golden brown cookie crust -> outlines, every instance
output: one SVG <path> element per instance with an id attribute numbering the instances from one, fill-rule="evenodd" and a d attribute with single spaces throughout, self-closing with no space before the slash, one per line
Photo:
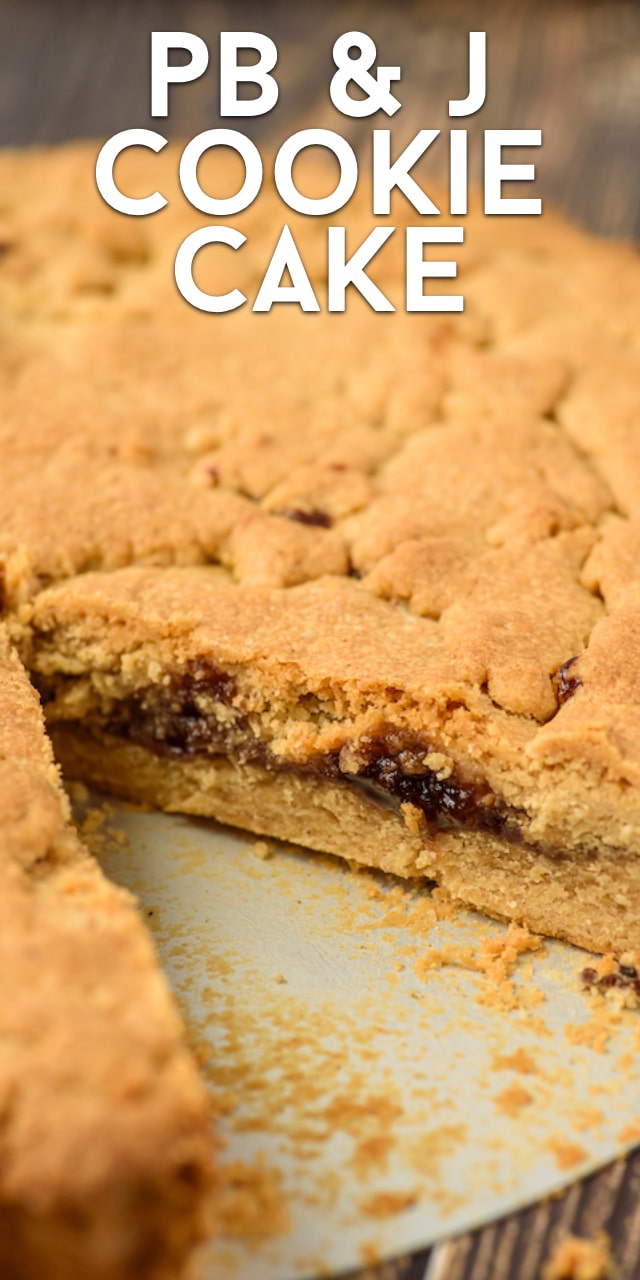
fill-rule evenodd
<path id="1" fill-rule="evenodd" d="M 130 195 L 161 187 L 170 205 L 151 220 L 126 219 L 101 204 L 92 178 L 97 146 L 3 153 L 0 279 L 0 569 L 4 615 L 28 669 L 44 695 L 51 732 L 70 772 L 162 806 L 215 816 L 404 874 L 438 879 L 460 900 L 598 950 L 636 948 L 640 900 L 640 502 L 638 257 L 630 247 L 596 242 L 549 210 L 540 219 L 467 217 L 454 291 L 467 298 L 463 316 L 403 314 L 403 229 L 416 215 L 399 199 L 388 222 L 397 228 L 371 272 L 399 308 L 394 316 L 376 316 L 354 295 L 344 315 L 301 315 L 295 306 L 212 318 L 190 309 L 174 288 L 173 261 L 178 243 L 202 221 L 176 192 L 177 149 L 123 156 L 118 177 Z M 34 695 L 4 640 L 1 659 L 0 780 L 7 816 L 1 838 L 6 932 L 0 933 L 23 977 L 0 1017 L 17 1019 L 16 1054 L 0 1064 L 0 1224 L 0 1261 L 13 1277 L 39 1275 L 59 1256 L 55 1280 L 85 1272 L 101 1279 L 167 1275 L 198 1234 L 207 1155 L 203 1097 L 148 942 L 125 896 L 106 885 L 72 833 Z M 284 209 L 269 189 L 237 222 L 248 238 L 240 254 L 203 252 L 195 269 L 200 287 L 256 294 Z M 288 218 L 319 297 L 325 302 L 327 219 Z M 113 1054 L 101 1047 L 100 957 L 119 1028 Z M 365 183 L 345 214 L 351 244 L 364 239 L 372 224 Z M 78 1045 L 73 994 L 84 974 L 96 1035 Z M 29 1155 L 40 1096 L 51 1096 L 44 1160 Z M 191 721 L 186 752 L 167 740 L 172 700 Z M 46 1037 L 60 1035 L 74 1100 L 56 1077 Z M 134 1035 L 127 1018 L 143 990 L 153 1014 Z M 152 1185 L 147 1216 L 125 1231 L 139 1188 Z M 55 1001 L 43 996 L 43 950 L 54 957 Z M 119 1122 L 105 1131 L 104 1090 L 117 1092 Z M 83 1227 L 68 1227 L 67 1205 L 83 1204 Z M 83 1123 L 93 1136 L 76 1159 Z M 417 804 L 417 778 L 430 801 Z"/>
<path id="2" fill-rule="evenodd" d="M 239 679 L 238 706 L 257 699 L 261 738 L 279 736 L 274 755 L 289 762 L 345 745 L 385 724 L 415 735 L 517 816 L 526 844 L 547 854 L 608 852 L 635 862 L 640 831 L 640 746 L 636 724 L 638 572 L 637 568 L 638 378 L 637 255 L 627 247 L 595 242 L 551 212 L 538 219 L 467 217 L 459 267 L 467 308 L 463 315 L 376 315 L 355 295 L 344 315 L 303 315 L 295 305 L 212 318 L 187 307 L 172 283 L 172 255 L 198 218 L 175 189 L 175 146 L 154 157 L 134 150 L 122 160 L 121 181 L 132 193 L 160 183 L 170 205 L 153 220 L 129 220 L 105 208 L 92 187 L 90 147 L 2 156 L 7 179 L 7 252 L 0 265 L 0 286 L 10 337 L 2 369 L 5 484 L 0 487 L 0 546 L 6 600 L 12 614 L 28 601 L 22 645 L 28 664 L 46 669 L 48 610 L 62 660 L 75 662 L 84 681 L 122 645 L 135 644 L 167 677 L 183 651 L 198 661 L 198 646 Z M 239 255 L 203 254 L 198 270 L 201 287 L 222 288 L 232 272 L 248 296 L 260 280 L 281 207 L 268 188 L 240 220 L 248 241 Z M 313 284 L 324 288 L 326 219 L 291 218 Z M 401 239 L 412 212 L 400 198 L 389 222 L 398 227 L 372 271 L 392 291 L 402 278 Z M 345 213 L 355 243 L 370 223 L 366 184 Z M 17 217 L 37 177 L 63 174 L 22 225 Z M 322 686 L 333 706 L 328 727 L 301 710 Z M 88 664 L 73 655 L 77 629 L 92 631 Z M 193 645 L 178 637 L 192 627 Z"/>
<path id="3" fill-rule="evenodd" d="M 109 884 L 74 834 L 44 728 L 39 702 L 1 630 L 0 637 L 0 797 L 3 819 L 0 835 L 0 966 L 5 977 L 0 1015 L 0 1272 L 13 1280 L 39 1275 L 66 1280 L 84 1273 L 106 1280 L 174 1275 L 205 1229 L 204 1203 L 212 1172 L 206 1095 L 188 1051 L 180 1021 L 141 920 L 129 895 Z"/>

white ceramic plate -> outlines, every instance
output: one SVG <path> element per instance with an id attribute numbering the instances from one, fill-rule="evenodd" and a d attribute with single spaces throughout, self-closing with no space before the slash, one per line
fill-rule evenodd
<path id="1" fill-rule="evenodd" d="M 221 1105 L 227 1217 L 233 1232 L 210 1246 L 206 1261 L 215 1280 L 299 1280 L 413 1250 L 534 1201 L 628 1148 L 640 1109 L 627 1075 L 638 1019 L 630 1013 L 603 1021 L 578 985 L 585 954 L 556 942 L 518 962 L 514 978 L 517 1008 L 494 1008 L 495 988 L 485 975 L 454 963 L 430 969 L 424 959 L 446 947 L 452 960 L 478 956 L 482 941 L 505 933 L 501 926 L 470 914 L 433 923 L 429 890 L 412 895 L 389 880 L 352 874 L 338 862 L 288 850 L 263 860 L 252 851 L 253 838 L 208 824 L 112 806 L 107 824 L 120 838 L 100 839 L 106 873 L 138 894 Z"/>

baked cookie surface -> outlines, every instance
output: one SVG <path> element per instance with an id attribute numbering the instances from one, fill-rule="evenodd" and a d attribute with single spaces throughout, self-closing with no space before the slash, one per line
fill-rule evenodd
<path id="1" fill-rule="evenodd" d="M 0 1014 L 0 1273 L 11 1280 L 39 1276 L 65 1280 L 86 1273 L 104 1280 L 174 1277 L 205 1230 L 204 1201 L 212 1176 L 206 1095 L 186 1046 L 183 1030 L 145 929 L 128 894 L 108 883 L 74 832 L 44 727 L 38 699 L 8 644 L 4 629 L 0 635 L 0 791 L 3 819 L 0 835 L 0 966 L 3 977 Z"/>
<path id="2" fill-rule="evenodd" d="M 395 315 L 376 315 L 355 296 L 344 315 L 304 315 L 294 306 L 215 317 L 191 310 L 174 288 L 173 259 L 180 240 L 203 220 L 172 195 L 168 209 L 146 221 L 122 218 L 103 206 L 93 187 L 94 147 L 0 156 L 4 199 L 0 229 L 0 564 L 7 626 L 42 697 L 57 757 L 68 775 L 161 807 L 209 816 L 391 871 L 438 881 L 459 901 L 597 950 L 640 948 L 640 336 L 638 256 L 631 248 L 596 242 L 549 211 L 540 219 L 467 217 L 456 292 L 465 292 L 463 316 L 403 314 L 401 231 L 412 219 L 406 208 L 393 211 L 396 232 L 371 272 L 399 306 Z M 201 288 L 256 290 L 286 211 L 268 191 L 237 221 L 248 241 L 237 256 L 203 252 L 195 273 Z M 127 191 L 175 190 L 176 150 L 122 159 Z M 315 288 L 322 295 L 326 253 L 326 221 L 288 217 Z M 112 900 L 153 987 L 153 960 L 129 906 L 101 880 L 98 895 Z M 364 194 L 344 214 L 355 245 L 373 226 Z M 57 896 L 51 913 L 38 898 L 38 937 L 66 918 Z M 78 973 L 94 963 L 77 940 Z M 6 760 L 16 755 L 8 727 Z"/>
<path id="3" fill-rule="evenodd" d="M 156 181 L 171 199 L 163 214 L 143 221 L 113 214 L 91 188 L 92 150 L 79 147 L 3 158 L 15 206 L 8 205 L 0 283 L 7 335 L 2 371 L 4 443 L 0 535 L 6 605 L 57 726 L 144 752 L 178 807 L 229 815 L 221 786 L 197 777 L 181 800 L 183 773 L 226 757 L 265 787 L 297 786 L 287 837 L 345 851 L 339 830 L 331 842 L 307 820 L 318 784 L 349 791 L 373 823 L 388 827 L 394 805 L 395 839 L 414 851 L 383 862 L 443 878 L 462 899 L 597 948 L 637 945 L 636 869 L 640 826 L 637 615 L 640 500 L 638 259 L 633 249 L 594 241 L 549 212 L 539 219 L 468 217 L 458 283 L 467 300 L 464 315 L 377 315 L 355 295 L 344 314 L 302 314 L 296 305 L 214 317 L 196 312 L 178 295 L 171 273 L 176 246 L 199 219 L 175 193 L 175 154 L 127 156 L 121 181 L 132 194 Z M 268 190 L 239 221 L 248 239 L 241 254 L 205 250 L 198 268 L 201 288 L 256 287 L 284 210 Z M 301 252 L 320 295 L 323 285 L 326 220 L 291 219 Z M 402 276 L 400 240 L 391 238 L 371 273 L 391 294 Z M 371 229 L 365 191 L 346 212 L 352 244 Z M 232 819 L 270 834 L 271 818 L 240 801 Z M 360 834 L 349 827 L 350 855 L 367 861 L 368 817 Z M 17 223 L 37 174 L 49 197 Z M 492 849 L 478 874 L 466 874 L 480 846 Z M 197 732 L 165 724 L 174 715 L 197 720 Z M 411 211 L 394 210 L 397 237 Z M 506 884 L 497 899 L 488 884 L 498 875 Z M 223 691 L 206 691 L 211 669 Z"/>

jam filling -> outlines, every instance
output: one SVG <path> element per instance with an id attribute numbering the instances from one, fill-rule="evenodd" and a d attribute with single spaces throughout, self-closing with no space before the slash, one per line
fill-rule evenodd
<path id="1" fill-rule="evenodd" d="M 599 973 L 595 967 L 591 966 L 585 967 L 581 973 L 581 981 L 584 988 L 590 991 L 596 990 L 604 994 L 608 991 L 620 990 L 634 997 L 636 1001 L 640 1002 L 640 974 L 637 964 L 632 961 L 627 961 L 625 955 L 614 961 L 614 967 L 611 972 Z"/>
<path id="2" fill-rule="evenodd" d="M 468 780 L 454 771 L 445 776 L 426 764 L 430 748 L 425 742 L 391 728 L 383 737 L 360 739 L 346 760 L 340 751 L 317 756 L 304 763 L 289 762 L 273 754 L 268 743 L 257 736 L 245 712 L 235 706 L 237 690 L 233 677 L 208 665 L 192 661 L 165 682 L 139 689 L 103 713 L 95 711 L 81 722 L 83 728 L 127 739 L 161 755 L 183 758 L 206 755 L 226 755 L 242 763 L 257 763 L 269 770 L 339 782 L 357 789 L 375 802 L 397 810 L 405 803 L 419 808 L 430 825 L 439 829 L 464 829 L 499 833 L 504 839 L 521 843 L 523 836 L 519 812 L 501 803 L 485 782 Z M 41 688 L 45 703 L 54 691 Z"/>
<path id="3" fill-rule="evenodd" d="M 383 750 L 365 768 L 361 775 L 395 799 L 398 804 L 408 803 L 420 809 L 429 823 L 441 829 L 456 828 L 505 832 L 510 815 L 498 804 L 495 796 L 486 786 L 464 783 L 453 775 L 446 778 L 427 768 L 415 771 L 407 757 L 413 754 L 405 749 L 396 754 L 386 754 Z M 514 839 L 516 833 L 508 832 Z M 406 771 L 408 762 L 411 770 Z"/>
<path id="4" fill-rule="evenodd" d="M 151 686 L 136 691 L 114 706 L 104 719 L 98 718 L 103 729 L 117 736 L 124 737 L 162 754 L 189 756 L 205 753 L 212 754 L 234 750 L 234 740 L 240 729 L 244 738 L 246 731 L 245 719 L 235 711 L 225 724 L 210 712 L 213 703 L 231 707 L 235 691 L 235 683 L 232 677 L 214 668 L 191 662 L 178 674 L 172 676 L 167 684 Z"/>
<path id="5" fill-rule="evenodd" d="M 578 661 L 578 657 L 575 656 L 565 662 L 556 673 L 554 680 L 555 689 L 559 705 L 566 703 L 576 692 L 581 687 L 583 683 L 580 677 L 576 674 L 571 674 L 572 669 Z"/>
<path id="6" fill-rule="evenodd" d="M 326 513 L 317 509 L 307 510 L 299 508 L 287 509 L 276 513 L 284 518 L 295 521 L 307 526 L 323 528 L 327 529 L 331 528 L 333 522 L 330 516 Z"/>

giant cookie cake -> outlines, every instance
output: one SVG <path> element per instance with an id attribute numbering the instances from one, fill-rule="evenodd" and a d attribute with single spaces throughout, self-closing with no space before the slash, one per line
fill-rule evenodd
<path id="1" fill-rule="evenodd" d="M 149 943 L 129 899 L 105 882 L 70 825 L 32 682 L 42 699 L 48 734 L 65 775 L 164 809 L 208 816 L 394 873 L 440 884 L 458 901 L 598 951 L 640 948 L 640 265 L 633 249 L 595 241 L 550 212 L 537 219 L 467 217 L 456 292 L 465 292 L 464 315 L 408 315 L 402 310 L 402 227 L 416 218 L 400 205 L 390 221 L 397 229 L 371 272 L 399 307 L 395 315 L 377 315 L 354 295 L 344 315 L 303 315 L 295 305 L 215 317 L 193 311 L 176 292 L 171 265 L 179 242 L 202 221 L 177 195 L 177 151 L 123 158 L 118 179 L 130 195 L 161 187 L 171 204 L 153 219 L 128 219 L 106 209 L 93 187 L 94 147 L 2 155 L 0 163 L 0 558 L 5 626 L 0 667 L 0 779 L 5 808 L 0 854 L 0 951 L 7 974 L 0 1003 L 0 1271 L 13 1280 L 130 1280 L 174 1275 L 202 1230 L 201 1207 L 210 1178 L 205 1100 Z M 256 291 L 286 211 L 266 192 L 237 222 L 248 238 L 242 251 L 204 250 L 195 271 L 201 288 Z M 327 223 L 289 216 L 305 264 L 322 296 Z M 354 247 L 373 225 L 364 193 L 346 211 Z"/>

